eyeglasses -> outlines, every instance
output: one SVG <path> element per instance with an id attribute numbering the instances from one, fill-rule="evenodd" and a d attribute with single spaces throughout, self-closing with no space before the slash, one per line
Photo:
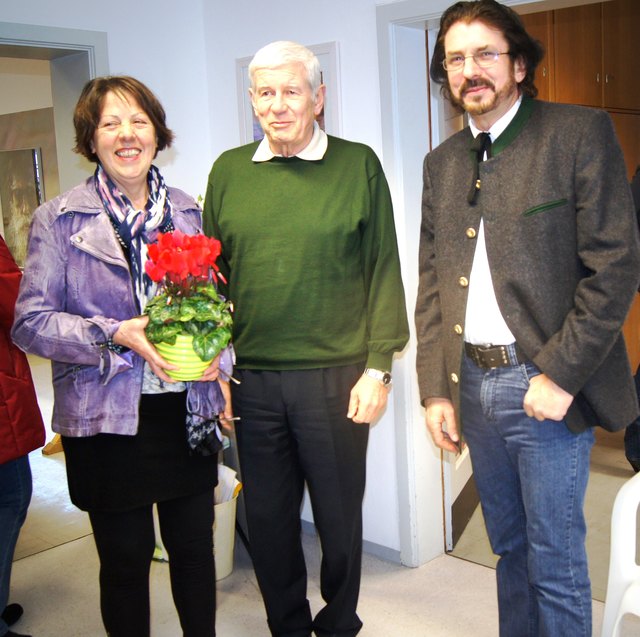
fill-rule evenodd
<path id="1" fill-rule="evenodd" d="M 508 55 L 510 52 L 500 52 L 488 50 L 483 50 L 470 55 L 465 56 L 458 54 L 451 55 L 443 60 L 442 64 L 445 70 L 449 72 L 454 72 L 459 71 L 464 67 L 466 59 L 473 58 L 475 64 L 482 68 L 487 68 L 493 66 L 498 60 L 501 55 Z"/>

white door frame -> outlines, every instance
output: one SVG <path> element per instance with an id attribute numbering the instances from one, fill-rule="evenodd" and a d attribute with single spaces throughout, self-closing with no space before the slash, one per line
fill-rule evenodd
<path id="1" fill-rule="evenodd" d="M 8 57 L 19 57 L 50 60 L 52 97 L 60 187 L 62 193 L 86 178 L 94 170 L 90 163 L 78 155 L 74 155 L 71 150 L 75 144 L 75 134 L 72 121 L 72 114 L 82 88 L 88 79 L 108 74 L 107 34 L 101 32 L 0 22 L 0 55 Z"/>

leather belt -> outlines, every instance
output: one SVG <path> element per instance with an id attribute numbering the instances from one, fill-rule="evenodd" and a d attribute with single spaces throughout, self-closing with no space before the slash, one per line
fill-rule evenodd
<path id="1" fill-rule="evenodd" d="M 526 361 L 526 357 L 516 342 L 510 345 L 486 345 L 488 346 L 474 345 L 465 341 L 464 345 L 466 354 L 479 368 L 490 369 L 500 367 L 513 366 L 521 364 Z"/>

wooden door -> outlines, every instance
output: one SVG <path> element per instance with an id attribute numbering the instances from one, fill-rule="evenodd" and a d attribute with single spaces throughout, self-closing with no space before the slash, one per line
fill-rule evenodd
<path id="1" fill-rule="evenodd" d="M 640 363 L 640 294 L 636 294 L 634 301 L 623 327 L 623 332 L 626 346 L 631 365 L 632 371 L 635 372 Z"/>
<path id="2" fill-rule="evenodd" d="M 553 70 L 554 66 L 553 25 L 553 11 L 547 11 L 545 12 L 531 13 L 520 16 L 527 32 L 542 44 L 545 50 L 545 55 L 538 67 L 536 71 L 535 84 L 538 90 L 538 99 L 549 101 L 554 101 L 554 93 Z"/>
<path id="3" fill-rule="evenodd" d="M 604 107 L 609 108 L 619 108 L 640 110 L 640 59 L 637 42 L 640 37 L 640 0 L 613 0 L 602 4 L 603 28 L 603 37 Z"/>
<path id="4" fill-rule="evenodd" d="M 610 112 L 625 158 L 628 179 L 630 180 L 640 163 L 640 113 Z M 636 295 L 634 302 L 623 327 L 623 331 L 630 360 L 634 373 L 640 363 L 640 295 Z"/>
<path id="5" fill-rule="evenodd" d="M 602 50 L 601 3 L 555 10 L 553 31 L 555 55 L 555 101 L 559 102 L 602 107 Z"/>

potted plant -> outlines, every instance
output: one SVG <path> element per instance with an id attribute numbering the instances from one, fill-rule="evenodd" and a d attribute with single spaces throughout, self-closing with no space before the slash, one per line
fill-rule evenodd
<path id="1" fill-rule="evenodd" d="M 232 320 L 230 303 L 217 293 L 217 279 L 221 277 L 216 261 L 222 249 L 219 240 L 201 235 L 188 235 L 176 230 L 169 233 L 160 233 L 156 242 L 148 245 L 148 259 L 145 265 L 145 271 L 152 280 L 158 284 L 158 293 L 147 304 L 144 311 L 149 317 L 146 333 L 148 338 L 166 360 L 177 365 L 180 369 L 166 371 L 173 378 L 179 380 L 197 380 L 215 357 L 230 342 Z"/>

